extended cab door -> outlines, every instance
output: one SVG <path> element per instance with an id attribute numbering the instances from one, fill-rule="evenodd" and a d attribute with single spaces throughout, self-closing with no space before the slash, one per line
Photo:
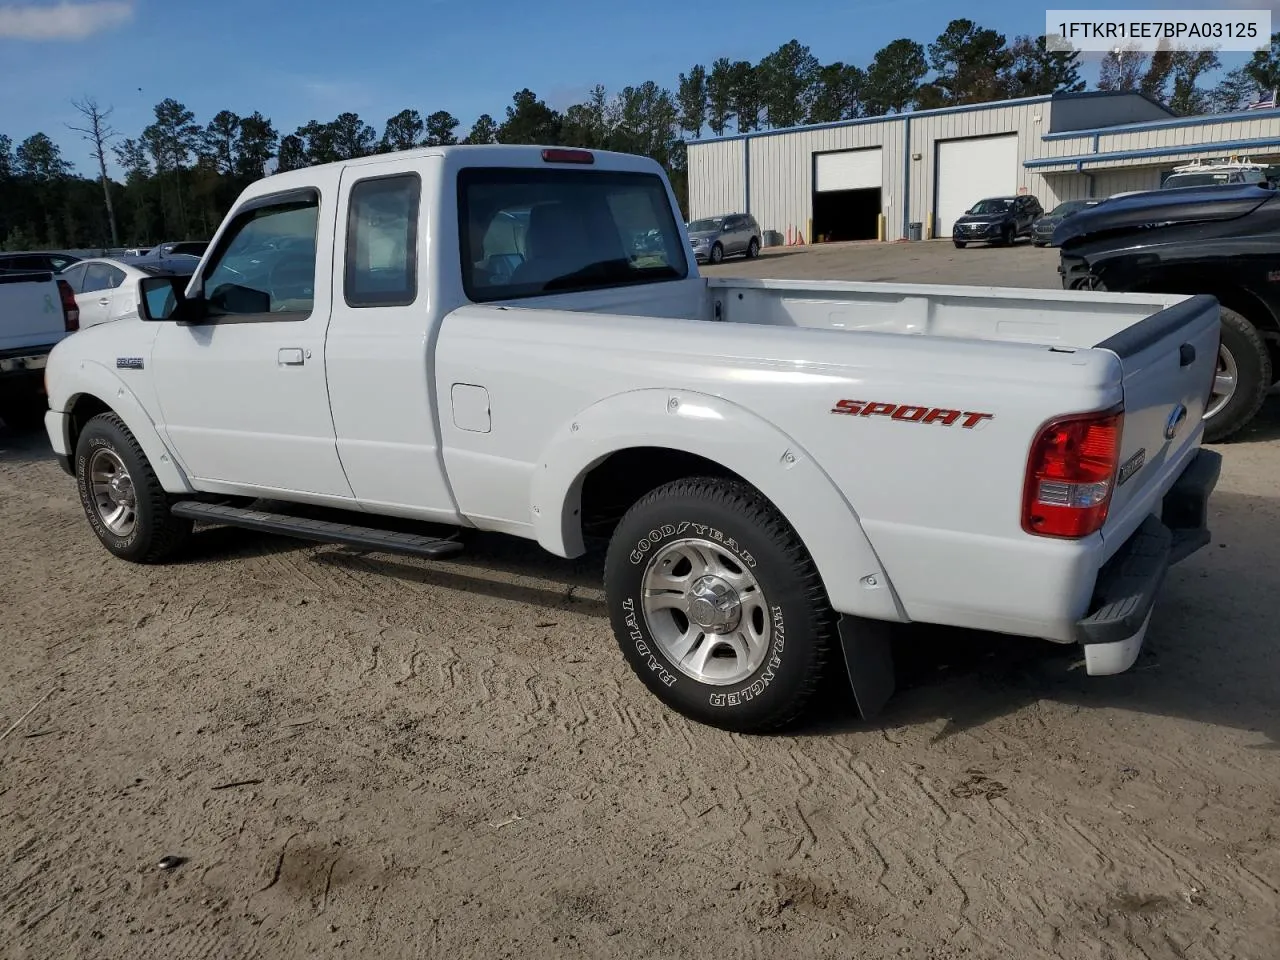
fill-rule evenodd
<path id="1" fill-rule="evenodd" d="M 357 501 L 378 511 L 449 523 L 459 518 L 445 474 L 438 437 L 432 319 L 439 307 L 432 303 L 428 254 L 432 212 L 438 207 L 440 157 L 378 160 L 343 169 L 340 189 L 333 307 L 325 355 L 339 455 Z"/>
<path id="2" fill-rule="evenodd" d="M 167 436 L 189 474 L 196 479 L 260 491 L 308 494 L 321 499 L 352 497 L 337 454 L 324 367 L 324 340 L 329 318 L 336 183 L 323 190 L 310 186 L 250 199 L 235 212 L 199 276 L 208 315 L 190 324 L 164 321 L 156 338 L 150 365 Z"/>

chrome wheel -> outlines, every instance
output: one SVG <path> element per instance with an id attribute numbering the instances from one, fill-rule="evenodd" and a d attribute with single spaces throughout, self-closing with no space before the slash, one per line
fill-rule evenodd
<path id="1" fill-rule="evenodd" d="M 719 544 L 699 537 L 674 541 L 655 554 L 643 573 L 644 613 L 649 631 L 669 660 L 684 674 L 699 682 L 715 685 L 729 685 L 744 681 L 757 670 L 766 658 L 773 635 L 766 599 L 755 577 Z"/>
<path id="2" fill-rule="evenodd" d="M 91 457 L 88 470 L 92 499 L 100 520 L 111 533 L 118 537 L 126 537 L 133 532 L 137 522 L 136 496 L 132 479 L 120 456 L 109 448 L 98 448 Z"/>
<path id="3" fill-rule="evenodd" d="M 1220 346 L 1216 373 L 1204 417 L 1208 418 L 1219 412 L 1230 402 L 1236 391 L 1239 377 L 1237 364 L 1233 356 L 1225 346 Z"/>

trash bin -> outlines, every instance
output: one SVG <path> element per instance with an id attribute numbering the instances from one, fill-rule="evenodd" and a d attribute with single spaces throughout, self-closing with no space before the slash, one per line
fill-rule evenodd
<path id="1" fill-rule="evenodd" d="M 918 241 L 922 240 L 923 228 L 922 222 L 910 222 L 908 226 L 908 240 L 913 241 Z"/>

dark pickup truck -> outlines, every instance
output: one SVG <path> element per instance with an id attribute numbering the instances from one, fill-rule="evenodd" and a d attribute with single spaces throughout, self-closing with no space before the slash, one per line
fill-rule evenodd
<path id="1" fill-rule="evenodd" d="M 1162 190 L 1114 198 L 1063 221 L 1054 231 L 1053 243 L 1060 247 L 1059 272 L 1063 288 L 1213 295 L 1220 303 L 1222 326 L 1217 376 L 1205 415 L 1205 441 L 1216 442 L 1230 438 L 1253 420 L 1280 372 L 1280 193 L 1270 185 L 1240 184 Z"/>

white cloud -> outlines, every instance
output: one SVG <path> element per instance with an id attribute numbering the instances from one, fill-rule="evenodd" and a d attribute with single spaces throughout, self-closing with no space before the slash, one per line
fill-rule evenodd
<path id="1" fill-rule="evenodd" d="M 86 2 L 58 2 L 58 3 L 9 5 L 0 6 L 0 39 L 34 40 L 38 41 L 81 40 L 123 24 L 132 18 L 135 4 L 129 0 L 90 0 Z"/>

